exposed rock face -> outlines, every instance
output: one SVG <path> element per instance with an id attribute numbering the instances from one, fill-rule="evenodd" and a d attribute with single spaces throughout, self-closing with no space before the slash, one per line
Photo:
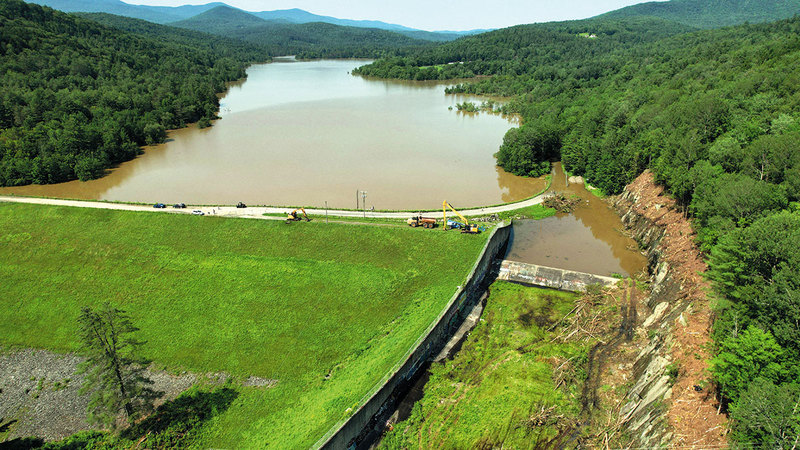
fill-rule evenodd
<path id="1" fill-rule="evenodd" d="M 655 184 L 651 173 L 645 172 L 627 187 L 614 204 L 627 229 L 646 252 L 651 276 L 651 295 L 645 300 L 651 313 L 643 322 L 640 332 L 649 337 L 649 343 L 638 355 L 633 367 L 634 385 L 620 411 L 620 419 L 626 432 L 633 438 L 635 447 L 694 446 L 701 448 L 725 446 L 725 418 L 717 413 L 716 395 L 707 379 L 707 362 L 709 358 L 711 312 L 707 296 L 708 284 L 701 276 L 706 267 L 694 243 L 694 234 L 690 224 L 676 208 L 673 200 L 663 195 L 663 189 Z"/>

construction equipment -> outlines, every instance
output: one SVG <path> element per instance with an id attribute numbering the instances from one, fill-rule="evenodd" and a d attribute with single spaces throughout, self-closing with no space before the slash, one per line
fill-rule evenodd
<path id="1" fill-rule="evenodd" d="M 461 233 L 477 234 L 484 230 L 482 230 L 475 224 L 470 224 L 469 221 L 445 200 L 443 203 L 443 213 L 445 226 L 443 230 L 447 230 L 448 228 L 461 229 Z M 453 221 L 453 220 L 448 221 L 447 216 L 447 210 L 448 206 L 463 222 L 463 223 Z"/>
<path id="2" fill-rule="evenodd" d="M 434 228 L 436 225 L 436 219 L 422 217 L 421 215 L 417 215 L 412 217 L 407 220 L 407 224 L 412 227 L 416 227 L 421 226 L 424 228 Z"/>
<path id="3" fill-rule="evenodd" d="M 311 220 L 308 216 L 303 208 L 298 208 L 291 212 L 292 213 L 287 213 L 286 223 L 289 223 L 293 221 L 299 221 L 304 220 L 307 222 Z M 302 213 L 302 217 L 299 213 L 298 212 Z"/>

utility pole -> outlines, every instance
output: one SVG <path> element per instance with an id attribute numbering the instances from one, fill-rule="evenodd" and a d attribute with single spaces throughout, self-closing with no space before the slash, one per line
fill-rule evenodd
<path id="1" fill-rule="evenodd" d="M 326 219 L 326 225 L 328 222 L 328 208 L 327 201 L 325 201 L 325 205 Z"/>
<path id="2" fill-rule="evenodd" d="M 361 191 L 362 200 L 363 208 L 362 206 L 364 218 L 366 218 L 366 210 L 365 206 L 366 204 L 365 202 L 367 194 L 367 191 Z"/>

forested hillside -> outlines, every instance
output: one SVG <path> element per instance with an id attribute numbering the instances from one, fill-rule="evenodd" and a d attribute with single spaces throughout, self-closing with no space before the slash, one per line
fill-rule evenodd
<path id="1" fill-rule="evenodd" d="M 217 92 L 223 91 L 225 82 L 242 78 L 248 61 L 265 60 L 265 53 L 256 47 L 240 43 L 231 47 L 207 44 L 210 36 L 199 37 L 184 36 L 178 44 L 165 39 L 168 33 L 150 38 L 135 35 L 46 8 L 16 0 L 4 0 L 0 5 L 0 106 L 0 185 L 17 185 L 33 183 L 52 183 L 76 179 L 84 180 L 100 176 L 107 167 L 134 157 L 139 152 L 139 146 L 163 141 L 166 129 L 181 127 L 197 121 L 206 126 L 218 109 Z"/>
<path id="2" fill-rule="evenodd" d="M 266 50 L 254 44 L 222 36 L 213 36 L 203 32 L 156 24 L 143 20 L 103 13 L 72 13 L 71 15 L 84 18 L 108 27 L 144 37 L 182 45 L 192 49 L 200 49 L 220 55 L 233 58 L 239 61 L 257 60 L 266 60 Z"/>
<path id="3" fill-rule="evenodd" d="M 594 20 L 563 22 L 517 26 L 462 38 L 456 41 L 410 53 L 404 57 L 387 58 L 357 69 L 354 73 L 377 77 L 420 80 L 438 79 L 442 80 L 480 75 L 520 75 L 538 78 L 556 78 L 564 75 L 558 71 L 570 70 L 583 77 L 595 78 L 600 75 L 595 67 L 580 68 L 585 59 L 597 54 L 604 54 L 691 30 L 690 27 L 655 18 L 635 18 L 637 19 L 598 21 Z"/>
<path id="4" fill-rule="evenodd" d="M 268 21 L 242 11 L 225 6 L 221 6 L 194 17 L 170 24 L 177 27 L 207 32 L 248 42 L 264 47 L 272 56 L 285 55 L 296 55 L 302 58 L 335 57 L 379 57 L 402 48 L 432 46 L 432 42 L 415 39 L 395 32 L 371 28 L 348 27 L 319 22 L 298 24 L 275 21 Z"/>
<path id="5" fill-rule="evenodd" d="M 599 17 L 615 18 L 641 16 L 654 16 L 700 28 L 713 28 L 748 23 L 761 23 L 790 18 L 800 13 L 800 1 L 796 0 L 672 0 L 666 1 L 651 2 L 634 5 L 611 12 Z"/>
<path id="6" fill-rule="evenodd" d="M 713 279 L 718 308 L 713 334 L 717 345 L 710 369 L 733 423 L 733 438 L 741 443 L 758 443 L 765 448 L 791 448 L 800 434 L 800 213 L 800 41 L 800 17 L 773 23 L 676 34 L 660 39 L 615 42 L 622 35 L 613 32 L 614 22 L 575 22 L 597 37 L 573 34 L 577 28 L 565 29 L 560 36 L 566 56 L 551 51 L 545 28 L 528 33 L 527 47 L 520 27 L 462 40 L 403 58 L 383 59 L 358 71 L 364 74 L 402 78 L 481 74 L 494 76 L 458 86 L 449 91 L 513 96 L 502 110 L 522 114 L 523 126 L 508 132 L 497 154 L 498 164 L 515 173 L 535 175 L 548 170 L 550 160 L 562 159 L 566 168 L 608 193 L 616 193 L 648 167 L 694 221 L 701 250 L 710 258 L 708 276 Z"/>

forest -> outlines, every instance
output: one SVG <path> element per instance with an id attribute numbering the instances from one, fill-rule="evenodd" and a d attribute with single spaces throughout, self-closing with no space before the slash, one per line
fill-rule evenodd
<path id="1" fill-rule="evenodd" d="M 0 97 L 0 186 L 61 182 L 75 179 L 86 180 L 102 176 L 107 168 L 137 156 L 141 146 L 162 142 L 168 130 L 196 122 L 207 127 L 218 111 L 217 93 L 223 91 L 227 82 L 243 78 L 249 62 L 268 60 L 264 50 L 251 44 L 214 38 L 204 34 L 187 32 L 178 38 L 170 28 L 153 25 L 149 36 L 134 34 L 18 0 L 0 2 Z"/>
<path id="2" fill-rule="evenodd" d="M 488 76 L 452 87 L 447 91 L 510 96 L 502 111 L 522 115 L 523 125 L 509 131 L 496 155 L 498 164 L 514 174 L 536 176 L 549 171 L 549 162 L 561 159 L 569 173 L 581 175 L 608 194 L 616 194 L 646 168 L 652 171 L 696 226 L 698 244 L 709 262 L 708 278 L 713 281 L 716 316 L 713 332 L 716 348 L 710 369 L 732 421 L 734 440 L 742 443 L 761 442 L 765 448 L 789 447 L 800 434 L 800 202 L 800 51 L 800 17 L 776 22 L 690 32 L 665 23 L 638 37 L 632 28 L 648 18 L 631 22 L 601 19 L 572 23 L 521 26 L 464 39 L 401 57 L 386 58 L 357 70 L 361 74 L 393 78 L 421 79 L 456 76 Z"/>
<path id="3" fill-rule="evenodd" d="M 730 0 L 672 0 L 668 3 L 656 1 L 637 4 L 616 10 L 605 14 L 600 17 L 611 17 L 615 18 L 635 16 L 654 16 L 700 28 L 713 28 L 741 24 L 746 22 L 753 23 L 769 22 L 788 18 L 800 12 L 800 5 L 794 0 L 766 0 L 752 1 Z"/>

